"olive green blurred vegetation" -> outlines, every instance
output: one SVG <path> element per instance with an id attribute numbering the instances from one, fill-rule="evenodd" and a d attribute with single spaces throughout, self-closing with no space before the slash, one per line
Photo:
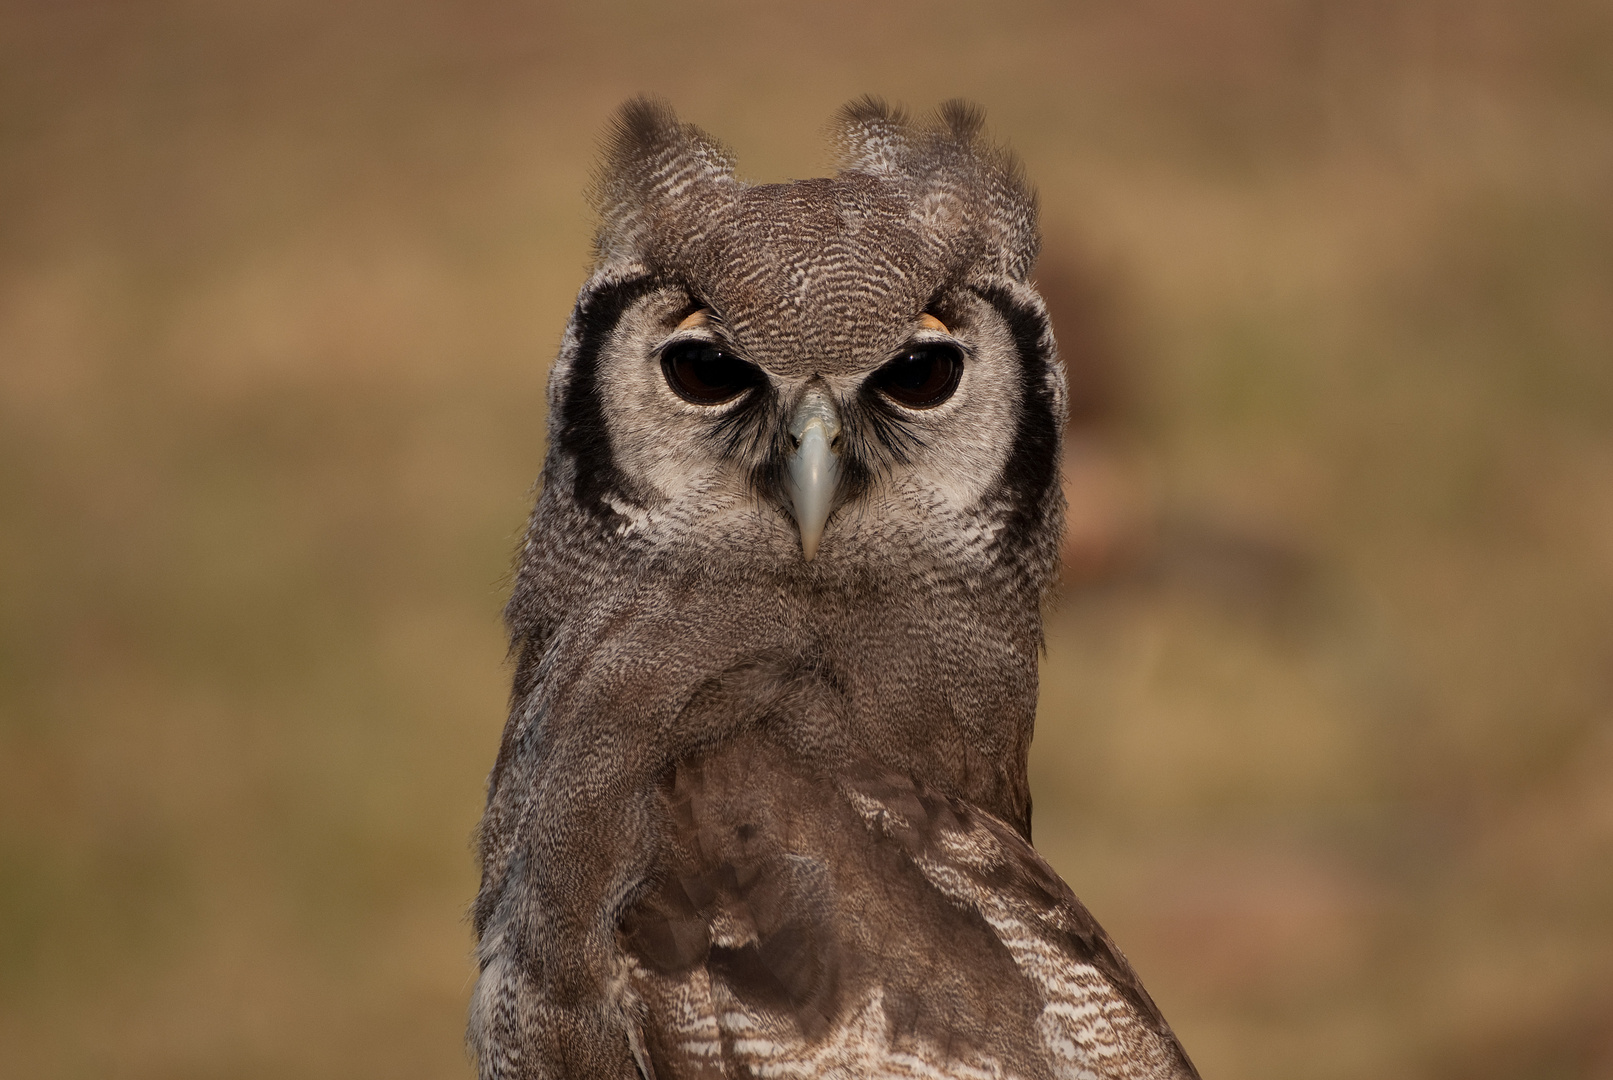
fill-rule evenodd
<path id="1" fill-rule="evenodd" d="M 871 91 L 920 108 L 968 95 L 1023 156 L 1044 197 L 1050 293 L 1085 404 L 1071 457 L 1072 575 L 1050 613 L 1042 715 L 1033 758 L 1038 842 L 1127 950 L 1208 1077 L 1463 1079 L 1613 1077 L 1613 7 L 1595 0 L 1267 0 L 857 5 L 265 2 L 0 5 L 0 1075 L 20 1077 L 465 1077 L 460 1031 L 470 980 L 471 837 L 502 718 L 507 676 L 497 610 L 543 448 L 543 377 L 589 254 L 585 188 L 598 130 L 622 97 L 651 89 L 737 148 L 745 175 L 766 181 L 822 172 L 824 121 L 843 100 Z"/>

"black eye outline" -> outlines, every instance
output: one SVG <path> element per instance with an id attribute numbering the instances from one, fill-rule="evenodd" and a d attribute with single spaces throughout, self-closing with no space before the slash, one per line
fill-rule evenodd
<path id="1" fill-rule="evenodd" d="M 963 352 L 959 347 L 947 342 L 921 342 L 910 346 L 872 375 L 870 381 L 884 395 L 905 408 L 916 410 L 931 409 L 942 404 L 954 395 L 960 382 L 964 364 Z"/>
<path id="2" fill-rule="evenodd" d="M 693 404 L 710 407 L 733 401 L 761 383 L 763 377 L 760 369 L 723 349 L 714 342 L 701 338 L 690 338 L 672 342 L 663 348 L 661 358 L 663 375 L 669 387 L 682 399 Z"/>

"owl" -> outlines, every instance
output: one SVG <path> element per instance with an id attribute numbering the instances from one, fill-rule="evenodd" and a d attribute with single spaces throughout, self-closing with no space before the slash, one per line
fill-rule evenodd
<path id="1" fill-rule="evenodd" d="M 1031 845 L 1027 758 L 1035 711 L 1042 600 L 1054 573 L 1063 513 L 1058 471 L 1066 388 L 1045 308 L 1029 280 L 1039 243 L 1035 200 L 1014 157 L 986 141 L 977 109 L 952 102 L 922 122 L 868 98 L 845 107 L 835 126 L 836 176 L 757 186 L 737 180 L 729 151 L 655 100 L 634 99 L 618 112 L 593 189 L 600 220 L 594 268 L 579 294 L 549 381 L 547 458 L 506 613 L 516 674 L 479 839 L 482 879 L 473 914 L 479 967 L 468 1032 L 482 1080 L 554 1078 L 837 1077 L 1196 1078 L 1197 1073 L 1119 950 Z"/>

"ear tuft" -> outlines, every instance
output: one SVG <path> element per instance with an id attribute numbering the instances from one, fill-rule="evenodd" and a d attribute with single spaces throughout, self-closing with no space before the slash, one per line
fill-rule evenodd
<path id="1" fill-rule="evenodd" d="M 951 99 L 939 105 L 936 115 L 940 127 L 945 128 L 956 141 L 967 144 L 972 142 L 984 129 L 985 117 L 984 110 L 976 104 L 963 99 Z"/>
<path id="2" fill-rule="evenodd" d="M 926 216 L 926 229 L 942 233 L 936 240 L 980 245 L 981 253 L 996 271 L 1021 282 L 1027 279 L 1040 247 L 1036 198 L 1015 155 L 985 139 L 985 114 L 976 104 L 956 99 L 945 102 L 919 125 L 912 124 L 904 112 L 870 95 L 850 103 L 838 114 L 835 135 L 841 175 L 871 175 L 905 181 L 911 185 Z"/>
<path id="3" fill-rule="evenodd" d="M 971 192 L 986 235 L 988 249 L 995 254 L 999 270 L 1015 280 L 1026 281 L 1040 250 L 1037 197 L 1018 158 L 1007 148 L 991 142 L 985 134 L 985 111 L 974 103 L 955 98 L 942 104 L 928 124 L 930 168 L 937 182 L 962 185 Z"/>
<path id="4" fill-rule="evenodd" d="M 666 101 L 643 94 L 624 103 L 616 113 L 603 140 L 601 159 L 590 191 L 600 220 L 595 249 L 602 262 L 645 255 L 646 232 L 662 202 L 681 196 L 695 185 L 734 185 L 734 158 L 725 146 L 694 125 L 681 122 Z"/>
<path id="5" fill-rule="evenodd" d="M 866 95 L 845 105 L 836 116 L 834 140 L 838 170 L 841 174 L 894 175 L 901 173 L 911 150 L 911 133 L 907 116 L 901 109 L 892 107 L 876 96 Z"/>

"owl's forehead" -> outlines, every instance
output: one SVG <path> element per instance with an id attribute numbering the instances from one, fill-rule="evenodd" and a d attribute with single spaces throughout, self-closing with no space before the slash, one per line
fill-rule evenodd
<path id="1" fill-rule="evenodd" d="M 871 177 L 843 177 L 747 187 L 724 205 L 708 208 L 705 221 L 686 223 L 691 285 L 714 309 L 747 358 L 779 374 L 846 373 L 882 364 L 905 341 L 919 316 L 948 275 L 949 252 L 923 224 L 922 208 L 902 185 Z"/>

